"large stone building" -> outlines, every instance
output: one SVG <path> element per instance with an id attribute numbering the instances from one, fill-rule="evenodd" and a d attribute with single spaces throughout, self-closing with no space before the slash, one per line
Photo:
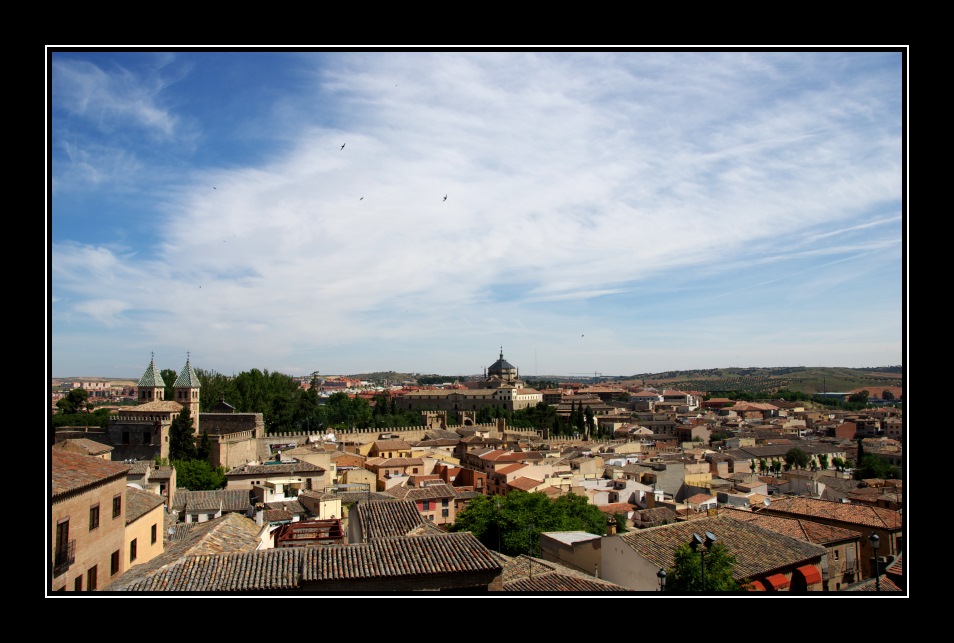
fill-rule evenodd
<path id="1" fill-rule="evenodd" d="M 148 367 L 137 383 L 138 406 L 121 408 L 110 420 L 104 438 L 113 449 L 112 460 L 153 460 L 157 458 L 169 458 L 169 430 L 173 422 L 185 408 L 189 409 L 196 436 L 207 433 L 212 444 L 211 463 L 214 467 L 222 466 L 228 469 L 250 462 L 263 460 L 267 453 L 262 451 L 261 439 L 265 436 L 263 413 L 238 413 L 222 399 L 207 412 L 200 413 L 200 381 L 191 364 L 189 356 L 173 385 L 173 400 L 164 400 L 166 384 L 152 357 Z"/>
<path id="2" fill-rule="evenodd" d="M 509 411 L 515 411 L 534 406 L 543 401 L 543 395 L 537 390 L 525 387 L 524 383 L 519 377 L 518 369 L 504 359 L 501 347 L 499 359 L 488 368 L 485 380 L 478 384 L 479 388 L 421 390 L 409 392 L 395 398 L 395 407 L 402 410 L 473 412 L 490 407 L 500 407 Z"/>

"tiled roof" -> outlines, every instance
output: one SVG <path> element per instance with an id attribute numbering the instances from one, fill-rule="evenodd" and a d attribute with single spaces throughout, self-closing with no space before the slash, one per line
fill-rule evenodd
<path id="1" fill-rule="evenodd" d="M 154 362 L 154 358 L 152 358 L 149 365 L 144 373 L 137 383 L 137 387 L 144 388 L 164 388 L 165 384 L 160 372 L 156 368 Z"/>
<path id="2" fill-rule="evenodd" d="M 406 451 L 412 449 L 409 443 L 403 439 L 380 439 L 373 442 L 373 447 L 380 451 L 404 450 Z"/>
<path id="3" fill-rule="evenodd" d="M 528 465 L 524 463 L 514 463 L 509 465 L 501 466 L 495 470 L 496 473 L 506 475 L 518 471 L 527 467 Z"/>
<path id="4" fill-rule="evenodd" d="M 412 501 L 405 500 L 391 500 L 387 501 L 373 501 L 359 503 L 355 508 L 363 536 L 365 541 L 406 535 L 410 530 L 424 522 L 423 518 Z"/>
<path id="5" fill-rule="evenodd" d="M 175 492 L 173 509 L 182 512 L 193 513 L 197 512 L 201 513 L 218 511 L 221 507 L 222 512 L 245 512 L 253 505 L 251 491 L 247 489 L 223 489 L 207 491 L 194 491 L 182 489 Z"/>
<path id="6" fill-rule="evenodd" d="M 226 476 L 247 475 L 253 474 L 255 475 L 270 476 L 286 474 L 320 472 L 324 472 L 325 469 L 316 465 L 307 462 L 299 461 L 301 462 L 264 465 L 241 465 L 234 468 L 225 474 Z"/>
<path id="7" fill-rule="evenodd" d="M 870 577 L 842 588 L 841 591 L 858 592 L 879 592 L 879 583 L 874 577 Z M 880 578 L 880 592 L 899 592 L 903 591 L 888 577 L 883 574 Z"/>
<path id="8" fill-rule="evenodd" d="M 293 590 L 307 583 L 313 588 L 323 581 L 422 578 L 502 569 L 499 560 L 469 532 L 426 535 L 413 538 L 389 538 L 363 544 L 279 548 L 215 555 L 192 555 L 182 557 L 163 568 L 137 574 L 135 578 L 126 578 L 147 564 L 134 568 L 107 589 L 113 591 L 160 591 L 227 592 Z"/>
<path id="9" fill-rule="evenodd" d="M 626 588 L 597 578 L 554 562 L 522 555 L 513 558 L 500 554 L 495 554 L 503 563 L 503 590 L 510 592 L 583 592 L 606 591 L 630 591 Z"/>
<path id="10" fill-rule="evenodd" d="M 170 480 L 172 476 L 173 469 L 169 466 L 164 466 L 162 467 L 157 467 L 152 470 L 150 474 L 150 480 L 153 481 L 166 480 Z"/>
<path id="11" fill-rule="evenodd" d="M 770 530 L 793 538 L 800 539 L 824 546 L 855 538 L 860 538 L 862 534 L 856 531 L 806 520 L 800 520 L 727 507 L 720 510 L 720 515 L 726 515 L 734 519 L 751 523 Z"/>
<path id="12" fill-rule="evenodd" d="M 200 388 L 201 384 L 197 375 L 191 366 L 189 358 L 187 356 L 187 361 L 178 376 L 174 384 L 174 388 Z"/>
<path id="13" fill-rule="evenodd" d="M 54 500 L 57 496 L 108 480 L 117 477 L 124 477 L 130 468 L 128 464 L 106 460 L 96 457 L 68 452 L 61 449 L 51 448 L 51 496 Z"/>
<path id="14" fill-rule="evenodd" d="M 518 477 L 508 483 L 508 487 L 518 490 L 530 491 L 542 484 L 542 481 L 527 477 Z"/>
<path id="15" fill-rule="evenodd" d="M 368 467 L 378 466 L 379 467 L 397 467 L 418 466 L 423 465 L 423 460 L 420 458 L 406 458 L 402 457 L 390 458 L 374 457 L 366 460 L 364 464 Z"/>
<path id="16" fill-rule="evenodd" d="M 141 587 L 142 584 L 151 585 L 150 579 L 155 574 L 162 576 L 165 569 L 180 569 L 179 564 L 190 557 L 217 557 L 216 555 L 239 552 L 251 552 L 261 545 L 259 534 L 262 528 L 252 520 L 238 514 L 230 513 L 206 522 L 190 523 L 191 527 L 187 529 L 176 529 L 177 534 L 165 544 L 164 552 L 155 558 L 132 568 L 113 582 L 103 588 L 107 591 L 116 591 L 144 589 L 150 590 L 165 589 L 161 587 Z M 183 584 L 189 584 L 187 578 Z"/>
<path id="17" fill-rule="evenodd" d="M 156 508 L 163 505 L 165 501 L 164 497 L 158 494 L 141 490 L 127 485 L 125 501 L 126 505 L 125 517 L 127 525 L 131 523 Z"/>
<path id="18" fill-rule="evenodd" d="M 178 413 L 183 409 L 182 405 L 175 401 L 157 400 L 131 407 L 126 407 L 122 409 L 121 413 L 132 412 L 151 412 Z"/>
<path id="19" fill-rule="evenodd" d="M 810 561 L 827 553 L 824 547 L 799 540 L 744 522 L 722 515 L 692 520 L 638 530 L 620 535 L 620 539 L 642 557 L 658 567 L 671 568 L 674 564 L 674 551 L 681 545 L 689 543 L 694 533 L 712 532 L 736 560 L 732 576 L 738 580 L 760 576 L 784 568 Z"/>
<path id="20" fill-rule="evenodd" d="M 55 444 L 53 447 L 65 450 L 71 450 L 76 453 L 84 453 L 88 455 L 100 455 L 112 451 L 114 447 L 86 438 L 75 438 L 64 440 Z"/>
<path id="21" fill-rule="evenodd" d="M 888 573 L 900 575 L 903 575 L 903 554 L 899 554 L 894 562 L 890 564 L 885 568 L 885 572 Z"/>
<path id="22" fill-rule="evenodd" d="M 876 507 L 852 503 L 846 503 L 795 496 L 789 497 L 780 497 L 774 496 L 769 508 L 774 512 L 785 512 L 793 517 L 797 516 L 822 518 L 855 524 L 859 526 L 881 528 L 891 530 L 902 528 L 902 516 L 897 511 Z"/>
<path id="23" fill-rule="evenodd" d="M 446 483 L 440 484 L 432 484 L 421 487 L 395 486 L 388 490 L 390 494 L 398 498 L 413 501 L 456 498 L 457 494 L 454 488 Z"/>

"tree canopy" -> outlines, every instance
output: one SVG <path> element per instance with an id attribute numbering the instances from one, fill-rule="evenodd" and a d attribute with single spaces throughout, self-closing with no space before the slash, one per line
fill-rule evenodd
<path id="1" fill-rule="evenodd" d="M 794 447 L 786 452 L 784 459 L 789 468 L 804 469 L 808 467 L 812 459 L 807 453 L 798 447 Z"/>
<path id="2" fill-rule="evenodd" d="M 458 516 L 450 531 L 470 531 L 487 547 L 508 555 L 530 554 L 535 556 L 539 555 L 539 533 L 549 531 L 583 531 L 602 536 L 607 532 L 607 518 L 596 506 L 588 503 L 585 497 L 574 494 L 564 495 L 552 500 L 542 492 L 513 491 L 505 496 L 476 496 Z"/>
<path id="3" fill-rule="evenodd" d="M 733 569 L 736 563 L 735 557 L 719 542 L 715 542 L 708 548 L 704 545 L 698 545 L 695 551 L 688 543 L 678 546 L 674 552 L 674 566 L 667 571 L 666 591 L 681 592 L 712 592 L 741 590 L 745 585 L 733 578 Z"/>
<path id="4" fill-rule="evenodd" d="M 84 412 L 88 413 L 89 409 L 87 405 L 89 397 L 89 392 L 82 388 L 71 389 L 68 394 L 56 402 L 56 406 L 59 408 L 61 413 L 66 414 L 76 414 Z"/>
<path id="5" fill-rule="evenodd" d="M 176 471 L 177 488 L 195 491 L 200 491 L 224 489 L 227 482 L 224 467 L 217 467 L 213 468 L 209 462 L 204 460 L 173 460 L 172 464 Z"/>
<path id="6" fill-rule="evenodd" d="M 185 406 L 172 422 L 169 431 L 169 460 L 193 460 L 197 458 L 196 435 L 195 437 L 194 423 L 189 407 Z"/>

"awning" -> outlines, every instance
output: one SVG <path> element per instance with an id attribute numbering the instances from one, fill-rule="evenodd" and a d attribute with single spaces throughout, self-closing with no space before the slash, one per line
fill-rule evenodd
<path id="1" fill-rule="evenodd" d="M 765 587 L 760 581 L 756 580 L 751 582 L 746 588 L 750 591 L 766 591 Z"/>
<path id="2" fill-rule="evenodd" d="M 800 573 L 805 578 L 806 584 L 810 586 L 822 582 L 822 577 L 821 573 L 815 565 L 804 565 L 796 568 L 796 573 Z"/>
<path id="3" fill-rule="evenodd" d="M 766 582 L 772 590 L 778 590 L 790 587 L 790 581 L 782 574 L 774 574 L 765 579 Z"/>

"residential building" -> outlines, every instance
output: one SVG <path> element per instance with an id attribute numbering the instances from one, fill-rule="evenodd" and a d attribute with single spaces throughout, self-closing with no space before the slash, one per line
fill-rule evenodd
<path id="1" fill-rule="evenodd" d="M 52 503 L 50 516 L 51 538 L 51 591 L 94 591 L 128 569 L 128 559 L 125 555 L 126 509 L 126 475 L 130 465 L 72 452 L 63 449 L 51 448 L 51 497 Z"/>

